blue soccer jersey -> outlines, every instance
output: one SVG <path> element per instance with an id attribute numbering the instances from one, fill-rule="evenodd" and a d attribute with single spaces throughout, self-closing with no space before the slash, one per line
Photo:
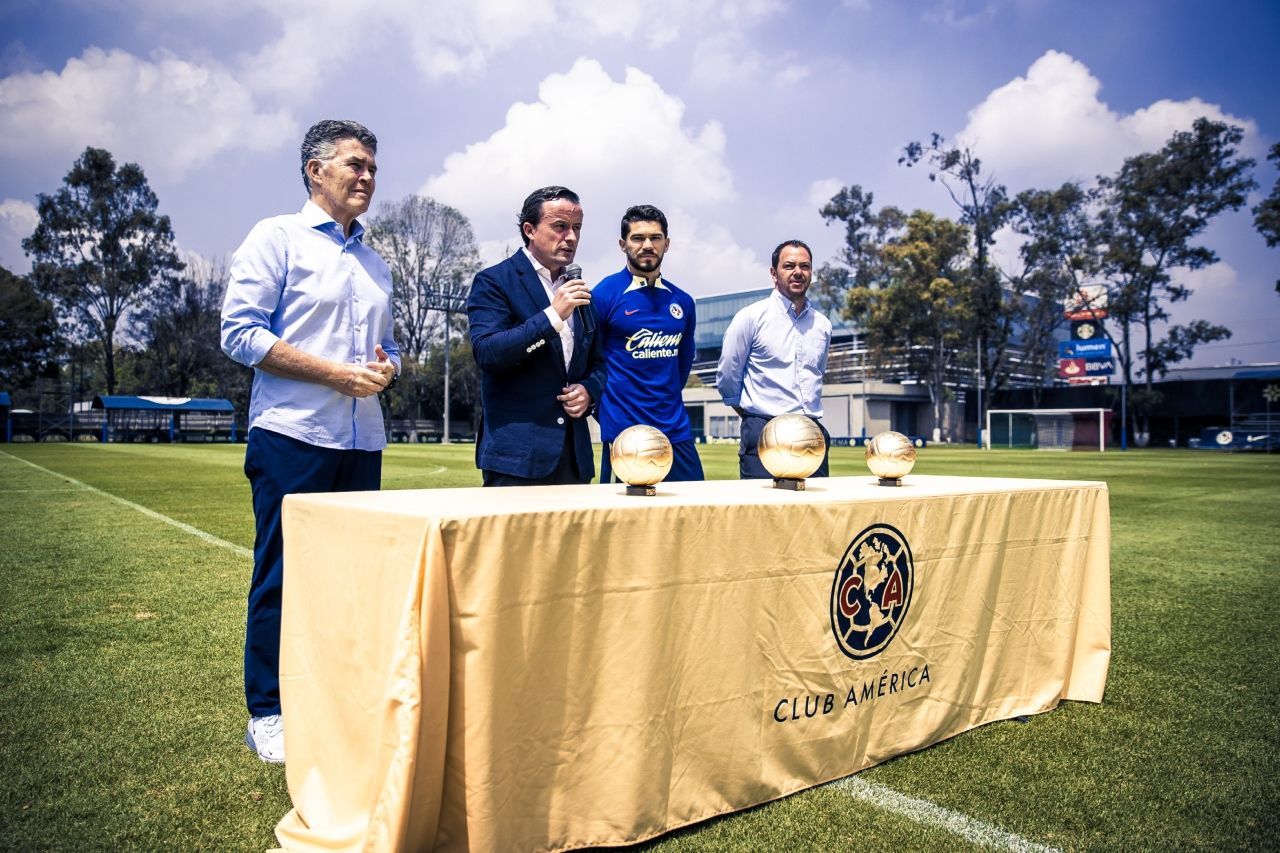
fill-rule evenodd
<path id="1" fill-rule="evenodd" d="M 608 368 L 608 381 L 598 410 L 603 442 L 611 442 L 622 429 L 642 423 L 661 430 L 673 442 L 692 440 L 688 417 L 683 405 L 682 392 L 694 360 L 695 348 L 694 331 L 696 318 L 693 298 L 663 278 L 650 287 L 625 269 L 604 279 L 593 289 L 592 296 Z"/>

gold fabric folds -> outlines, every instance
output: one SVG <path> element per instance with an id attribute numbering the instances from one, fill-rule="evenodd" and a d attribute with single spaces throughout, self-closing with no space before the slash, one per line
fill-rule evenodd
<path id="1" fill-rule="evenodd" d="M 911 476 L 898 488 L 879 487 L 871 477 L 810 480 L 806 492 L 775 490 L 767 480 L 661 484 L 657 497 L 627 497 L 611 485 L 299 495 L 284 501 L 286 575 L 281 662 L 288 782 L 294 808 L 277 826 L 278 841 L 290 850 L 549 850 L 630 842 L 835 779 L 991 721 L 1053 709 L 1061 699 L 1101 702 L 1110 657 L 1109 506 L 1104 483 Z M 908 543 L 912 559 L 909 605 L 892 640 L 874 657 L 857 660 L 840 651 L 833 628 L 835 581 L 851 542 L 872 525 L 890 525 Z"/>

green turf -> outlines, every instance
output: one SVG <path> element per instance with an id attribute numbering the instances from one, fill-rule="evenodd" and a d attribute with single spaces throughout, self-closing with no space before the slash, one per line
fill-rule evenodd
<path id="1" fill-rule="evenodd" d="M 262 850 L 274 846 L 273 826 L 289 807 L 282 768 L 261 764 L 244 748 L 240 648 L 252 522 L 241 446 L 19 445 L 0 447 L 0 849 Z M 1069 704 L 1025 723 L 996 723 L 867 771 L 858 777 L 1019 835 L 1033 842 L 1069 849 L 1223 850 L 1275 848 L 1280 832 L 1280 653 L 1276 583 L 1280 548 L 1280 457 L 1173 450 L 1067 454 L 927 448 L 916 467 L 918 473 L 1099 479 L 1109 482 L 1112 508 L 1114 656 L 1104 704 Z M 643 847 L 661 851 L 967 849 L 974 845 L 828 786 L 678 832 Z M 395 446 L 384 457 L 386 489 L 479 485 L 470 446 Z M 171 517 L 232 544 L 219 547 L 69 481 L 67 477 Z M 733 447 L 702 447 L 709 477 L 736 476 Z M 860 450 L 836 448 L 832 474 L 864 474 Z"/>

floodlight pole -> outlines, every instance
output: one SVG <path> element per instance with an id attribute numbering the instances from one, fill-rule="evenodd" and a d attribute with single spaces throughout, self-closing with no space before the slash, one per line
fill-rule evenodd
<path id="1" fill-rule="evenodd" d="M 450 361 L 451 339 L 451 316 L 452 312 L 450 307 L 446 307 L 445 311 L 444 358 L 444 384 L 443 407 L 443 431 L 441 444 L 450 444 Z"/>
<path id="2" fill-rule="evenodd" d="M 977 444 L 979 449 L 984 448 L 983 433 L 983 422 L 982 389 L 983 382 L 982 375 L 982 336 L 979 334 L 976 346 L 977 364 L 976 382 L 977 402 Z"/>
<path id="3" fill-rule="evenodd" d="M 465 298 L 451 291 L 447 288 L 426 290 L 429 307 L 444 312 L 445 319 L 444 340 L 443 430 L 441 444 L 450 444 L 450 385 L 451 363 L 451 322 L 452 314 L 465 309 Z"/>

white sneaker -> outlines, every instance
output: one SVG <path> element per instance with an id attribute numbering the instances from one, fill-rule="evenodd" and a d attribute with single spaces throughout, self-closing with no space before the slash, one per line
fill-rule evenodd
<path id="1" fill-rule="evenodd" d="M 251 717 L 249 721 L 245 741 L 249 748 L 255 751 L 262 761 L 272 763 L 285 763 L 285 755 L 282 716 L 277 714 L 258 717 Z"/>

